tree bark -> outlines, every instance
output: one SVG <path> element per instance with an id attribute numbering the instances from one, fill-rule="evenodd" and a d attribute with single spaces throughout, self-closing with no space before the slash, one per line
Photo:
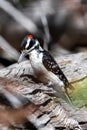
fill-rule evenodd
<path id="1" fill-rule="evenodd" d="M 32 68 L 29 61 L 25 61 L 19 64 L 17 63 L 10 66 L 1 70 L 0 71 L 0 86 L 7 90 L 13 94 L 17 96 L 18 95 L 20 95 L 26 98 L 32 102 L 37 105 L 40 105 L 40 108 L 36 111 L 34 112 L 34 116 L 36 116 L 36 118 L 42 114 L 41 118 L 39 119 L 43 122 L 47 123 L 46 127 L 47 125 L 48 130 L 50 130 L 51 126 L 53 128 L 57 128 L 68 127 L 72 125 L 74 125 L 75 122 L 73 121 L 77 120 L 81 125 L 84 130 L 86 130 L 87 128 L 87 110 L 86 106 L 85 106 L 81 108 L 72 107 L 65 103 L 66 102 L 61 102 L 57 100 L 59 99 L 53 96 L 52 98 L 52 96 L 53 90 L 42 83 L 38 81 L 39 80 L 35 78 L 34 75 Z M 75 82 L 84 78 L 87 76 L 87 53 L 79 53 L 77 54 L 73 54 L 68 56 L 60 57 L 56 58 L 56 60 L 59 64 L 61 68 L 70 82 Z M 33 118 L 28 119 L 31 121 L 32 119 Z M 43 129 L 45 130 L 45 128 Z"/>

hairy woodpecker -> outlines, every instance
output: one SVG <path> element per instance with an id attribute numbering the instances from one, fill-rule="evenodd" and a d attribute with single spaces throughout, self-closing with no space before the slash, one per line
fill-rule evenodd
<path id="1" fill-rule="evenodd" d="M 54 95 L 61 97 L 66 100 L 67 100 L 70 104 L 71 100 L 68 94 L 67 89 L 69 86 L 70 85 L 66 77 L 55 60 L 54 59 L 49 53 L 49 52 L 43 49 L 40 45 L 39 41 L 36 39 L 31 35 L 27 35 L 23 40 L 21 46 L 22 52 L 19 58 L 19 59 L 18 63 L 19 62 L 23 61 L 23 57 L 27 55 L 28 56 L 32 67 L 35 75 L 41 82 L 49 84 L 51 83 L 52 84 L 54 89 L 56 92 L 56 94 Z"/>

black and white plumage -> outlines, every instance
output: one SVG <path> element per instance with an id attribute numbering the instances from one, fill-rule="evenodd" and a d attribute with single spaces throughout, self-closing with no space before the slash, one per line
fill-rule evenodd
<path id="1" fill-rule="evenodd" d="M 70 99 L 67 92 L 67 88 L 69 85 L 69 83 L 66 77 L 55 60 L 54 59 L 50 54 L 49 52 L 43 49 L 40 45 L 39 41 L 36 39 L 32 37 L 34 36 L 30 35 L 28 36 L 26 36 L 23 41 L 21 45 L 22 53 L 20 57 L 18 62 L 22 61 L 24 56 L 26 55 L 29 56 L 30 62 L 34 72 L 35 76 L 41 81 L 45 83 L 51 84 L 50 83 L 53 85 L 54 91 L 55 89 L 57 93 L 55 94 L 62 97 L 68 99 L 69 103 L 70 101 Z"/>

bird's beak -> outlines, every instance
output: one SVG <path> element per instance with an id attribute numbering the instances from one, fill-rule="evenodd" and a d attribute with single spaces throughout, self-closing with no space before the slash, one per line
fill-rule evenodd
<path id="1" fill-rule="evenodd" d="M 26 56 L 25 58 L 26 54 L 25 52 L 24 54 L 23 50 L 18 60 L 18 64 L 19 63 L 26 60 Z"/>

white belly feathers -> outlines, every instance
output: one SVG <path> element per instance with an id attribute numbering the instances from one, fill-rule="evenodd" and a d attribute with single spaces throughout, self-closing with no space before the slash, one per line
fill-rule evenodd
<path id="1" fill-rule="evenodd" d="M 42 57 L 43 59 L 43 54 L 41 53 L 39 53 L 35 50 L 33 50 L 30 55 L 30 59 L 31 65 L 36 75 L 40 77 L 36 77 L 39 78 L 43 78 L 41 80 L 44 82 L 50 82 L 50 81 L 54 84 L 59 84 L 59 86 L 64 86 L 63 82 L 57 77 L 59 76 L 57 76 L 50 71 L 47 70 L 43 64 Z"/>

